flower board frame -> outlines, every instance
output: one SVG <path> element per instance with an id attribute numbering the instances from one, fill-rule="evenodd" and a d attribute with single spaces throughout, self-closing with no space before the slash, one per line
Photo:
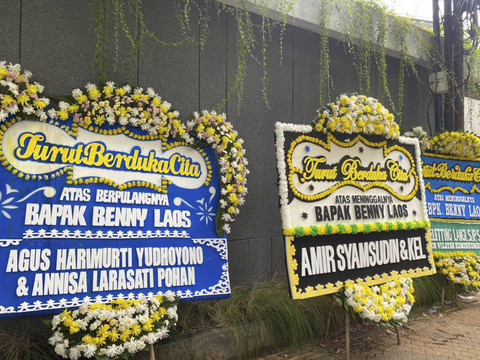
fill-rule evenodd
<path id="1" fill-rule="evenodd" d="M 276 145 L 282 224 L 285 237 L 287 264 L 292 297 L 296 299 L 305 298 L 336 292 L 350 279 L 368 285 L 373 285 L 403 277 L 411 277 L 427 275 L 435 272 L 429 233 L 429 223 L 425 207 L 425 196 L 420 164 L 418 140 L 404 138 L 390 139 L 373 134 L 351 134 L 313 131 L 312 126 L 276 123 Z"/>

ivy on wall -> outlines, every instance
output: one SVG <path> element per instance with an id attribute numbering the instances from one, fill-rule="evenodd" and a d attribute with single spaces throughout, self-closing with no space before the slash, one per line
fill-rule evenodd
<path id="1" fill-rule="evenodd" d="M 292 12 L 297 0 L 237 0 L 234 6 L 228 6 L 216 0 L 175 0 L 175 15 L 178 25 L 178 39 L 171 41 L 161 40 L 161 34 L 155 34 L 148 29 L 144 21 L 142 0 L 89 0 L 95 15 L 95 28 L 97 39 L 94 61 L 94 67 L 98 82 L 103 83 L 107 80 L 107 71 L 122 72 L 126 81 L 132 81 L 139 50 L 147 37 L 153 39 L 158 45 L 170 47 L 194 45 L 204 49 L 209 37 L 209 23 L 222 11 L 235 20 L 237 33 L 236 42 L 236 70 L 233 83 L 227 91 L 226 96 L 217 106 L 217 110 L 223 110 L 227 102 L 235 98 L 238 112 L 243 102 L 245 81 L 249 64 L 255 63 L 262 67 L 262 97 L 268 107 L 268 65 L 269 45 L 273 40 L 273 30 L 279 28 L 280 62 L 282 61 L 283 39 L 287 21 L 287 15 Z M 347 18 L 342 23 L 344 28 L 342 41 L 346 52 L 352 56 L 359 88 L 351 90 L 368 95 L 374 95 L 389 107 L 396 116 L 397 122 L 401 125 L 404 102 L 406 76 L 413 75 L 418 83 L 422 83 L 417 71 L 406 40 L 408 36 L 418 34 L 416 25 L 411 21 L 401 18 L 388 22 L 389 15 L 385 6 L 378 0 L 323 0 L 318 16 L 320 28 L 319 81 L 319 101 L 321 105 L 331 100 L 334 84 L 330 69 L 329 31 L 328 26 L 331 17 L 340 16 L 339 2 L 346 10 Z M 385 49 L 387 40 L 387 21 L 388 27 L 400 49 L 400 64 L 398 70 L 398 96 L 393 99 L 388 82 L 388 73 Z M 428 52 L 432 54 L 432 62 L 436 61 L 433 42 L 428 44 L 418 35 L 417 46 L 428 47 Z M 280 14 L 280 19 L 274 21 L 268 14 L 272 8 Z M 259 22 L 253 20 L 251 10 L 255 5 L 260 16 Z M 373 73 L 378 81 L 372 85 Z M 121 49 L 126 44 L 126 50 Z"/>

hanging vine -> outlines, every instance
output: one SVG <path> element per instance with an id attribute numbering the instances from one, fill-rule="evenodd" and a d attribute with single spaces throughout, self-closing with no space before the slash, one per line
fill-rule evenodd
<path id="1" fill-rule="evenodd" d="M 333 88 L 333 80 L 330 71 L 330 56 L 329 41 L 327 23 L 331 9 L 332 0 L 324 0 L 321 5 L 319 22 L 320 28 L 320 52 L 319 75 L 319 104 L 325 104 L 331 100 L 331 92 Z"/>
<path id="2" fill-rule="evenodd" d="M 393 112 L 395 112 L 395 105 L 393 101 L 388 87 L 387 66 L 385 50 L 387 29 L 387 15 L 385 6 L 373 0 L 367 0 L 356 2 L 352 5 L 349 0 L 343 0 L 343 4 L 346 9 L 348 20 L 347 30 L 344 34 L 343 40 L 345 49 L 353 58 L 360 92 L 366 94 L 371 94 L 372 63 L 373 61 L 378 75 L 377 96 L 383 102 L 388 103 Z"/>
<path id="3" fill-rule="evenodd" d="M 222 11 L 233 16 L 237 25 L 236 52 L 236 71 L 233 83 L 227 91 L 226 97 L 217 107 L 220 111 L 235 95 L 237 102 L 238 111 L 243 103 L 245 81 L 247 70 L 248 60 L 251 59 L 262 67 L 262 96 L 268 107 L 268 73 L 267 69 L 268 59 L 268 46 L 272 39 L 272 32 L 275 27 L 280 26 L 280 64 L 283 57 L 283 39 L 286 27 L 287 16 L 292 10 L 297 0 L 276 0 L 273 4 L 273 8 L 281 14 L 281 20 L 272 20 L 268 15 L 271 5 L 268 0 L 238 0 L 235 6 L 231 7 L 215 0 L 176 0 L 175 7 L 175 15 L 179 27 L 180 39 L 176 41 L 164 41 L 158 35 L 148 29 L 144 21 L 142 0 L 90 0 L 89 3 L 95 15 L 94 27 L 97 38 L 95 49 L 93 67 L 96 78 L 99 83 L 106 83 L 108 68 L 118 73 L 120 64 L 124 64 L 124 77 L 127 82 L 131 82 L 140 48 L 147 37 L 153 39 L 159 46 L 178 46 L 187 44 L 199 46 L 203 50 L 208 40 L 212 9 L 216 9 L 217 14 Z M 256 6 L 260 9 L 261 21 L 258 25 L 253 20 L 250 12 L 251 6 Z M 128 48 L 125 55 L 121 50 L 122 40 L 126 41 Z M 254 51 L 257 47 L 261 51 L 259 56 Z M 194 34 L 198 26 L 199 34 Z"/>
<path id="4" fill-rule="evenodd" d="M 235 98 L 238 112 L 243 104 L 245 84 L 248 68 L 252 63 L 262 67 L 262 95 L 264 102 L 268 106 L 268 86 L 269 80 L 268 67 L 273 30 L 279 28 L 280 64 L 283 57 L 283 42 L 288 16 L 292 11 L 297 0 L 237 0 L 234 7 L 215 0 L 176 0 L 175 11 L 180 34 L 177 41 L 166 41 L 148 29 L 144 21 L 142 0 L 90 0 L 90 5 L 95 13 L 95 30 L 97 37 L 94 60 L 94 67 L 97 80 L 102 83 L 107 80 L 107 69 L 112 69 L 115 73 L 123 62 L 126 81 L 131 81 L 140 48 L 147 37 L 153 39 L 159 46 L 176 46 L 188 44 L 198 46 L 203 50 L 209 38 L 209 24 L 216 14 L 222 12 L 234 19 L 236 26 L 236 68 L 232 83 L 227 90 L 225 98 L 215 107 L 220 111 L 224 110 L 227 103 Z M 342 24 L 344 49 L 352 58 L 358 82 L 358 92 L 374 95 L 389 106 L 401 124 L 404 107 L 405 87 L 406 76 L 413 74 L 418 82 L 422 83 L 416 69 L 414 59 L 410 56 L 406 40 L 415 27 L 411 22 L 402 18 L 397 18 L 393 22 L 393 35 L 400 50 L 400 63 L 397 76 L 398 84 L 398 96 L 393 101 L 388 84 L 386 52 L 388 14 L 385 6 L 377 0 L 362 0 L 353 2 L 349 0 L 326 0 L 321 2 L 319 18 L 320 47 L 319 72 L 319 101 L 322 105 L 331 99 L 333 88 L 333 79 L 330 71 L 329 24 L 330 19 L 335 17 L 334 10 L 346 12 L 347 19 Z M 280 13 L 280 20 L 274 20 L 268 15 L 272 8 Z M 252 7 L 257 7 L 256 12 L 260 14 L 260 21 L 253 20 Z M 373 73 L 378 77 L 376 83 L 372 85 Z M 129 46 L 125 55 L 122 51 L 122 46 Z M 343 4 L 342 10 L 338 4 Z"/>

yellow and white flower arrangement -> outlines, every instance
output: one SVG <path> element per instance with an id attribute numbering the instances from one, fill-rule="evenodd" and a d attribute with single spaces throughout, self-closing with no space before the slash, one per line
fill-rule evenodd
<path id="1" fill-rule="evenodd" d="M 106 123 L 110 125 L 130 126 L 139 127 L 150 135 L 158 135 L 162 137 L 177 137 L 185 134 L 185 129 L 182 123 L 177 119 L 179 113 L 171 109 L 171 104 L 164 100 L 151 88 L 144 89 L 140 87 L 133 89 L 128 85 L 121 87 L 116 86 L 114 82 L 107 82 L 105 86 L 99 88 L 94 84 L 86 84 L 85 90 L 77 89 L 72 90 L 73 103 L 59 102 L 59 109 L 49 112 L 50 118 L 64 120 L 72 116 L 74 121 L 84 128 L 94 130 Z"/>
<path id="2" fill-rule="evenodd" d="M 390 139 L 395 139 L 399 137 L 399 127 L 394 120 L 394 116 L 377 99 L 361 95 L 356 95 L 348 96 L 344 94 L 340 96 L 337 100 L 318 110 L 317 118 L 313 121 L 312 125 L 315 130 L 319 132 L 336 132 L 350 134 L 355 134 L 359 133 L 380 135 Z"/>
<path id="3" fill-rule="evenodd" d="M 33 118 L 45 121 L 47 116 L 45 111 L 50 102 L 48 98 L 41 97 L 44 87 L 40 84 L 31 80 L 32 74 L 28 69 L 21 73 L 21 67 L 18 63 L 14 65 L 10 64 L 7 65 L 5 61 L 0 61 L 0 123 L 12 116 L 18 116 L 27 119 Z"/>
<path id="4" fill-rule="evenodd" d="M 433 137 L 429 140 L 429 151 L 440 154 L 454 156 L 467 159 L 475 159 L 480 157 L 480 138 L 474 134 L 466 132 L 450 132 L 446 131 Z"/>
<path id="5" fill-rule="evenodd" d="M 226 121 L 226 115 L 204 110 L 202 113 L 195 112 L 190 120 L 186 123 L 186 133 L 183 137 L 187 143 L 200 145 L 205 144 L 212 147 L 218 159 L 220 173 L 221 191 L 221 197 L 219 201 L 219 209 L 217 213 L 216 226 L 218 235 L 222 235 L 225 232 L 230 233 L 230 223 L 234 221 L 234 217 L 239 213 L 238 207 L 244 204 L 244 199 L 247 192 L 246 182 L 249 171 L 247 168 L 248 162 L 245 156 L 245 150 L 243 147 L 243 139 L 239 138 L 237 131 L 233 129 L 232 124 Z"/>
<path id="6" fill-rule="evenodd" d="M 415 300 L 413 295 L 414 291 L 411 278 L 401 278 L 396 280 L 376 286 L 365 286 L 350 280 L 346 282 L 344 288 L 335 294 L 337 301 L 349 312 L 356 318 L 378 325 L 399 325 L 408 320 L 408 316 Z"/>
<path id="7" fill-rule="evenodd" d="M 67 310 L 53 317 L 51 324 L 54 333 L 49 339 L 49 343 L 55 348 L 55 352 L 64 358 L 75 360 L 82 358 L 113 359 L 120 358 L 127 358 L 131 355 L 143 350 L 148 345 L 167 337 L 170 329 L 175 325 L 178 319 L 177 310 L 178 299 L 173 292 L 169 291 L 164 294 L 150 295 L 145 296 L 139 295 L 137 299 L 128 299 L 120 298 L 113 300 L 108 304 L 84 302 L 78 310 L 71 311 Z"/>
<path id="8" fill-rule="evenodd" d="M 427 133 L 421 126 L 416 126 L 418 127 L 412 127 L 411 131 L 407 131 L 402 135 L 409 138 L 416 138 L 419 140 L 420 148 L 422 152 L 427 151 L 430 149 L 430 138 Z"/>
<path id="9" fill-rule="evenodd" d="M 436 261 L 435 264 L 437 268 L 437 272 L 443 274 L 447 279 L 447 280 L 453 284 L 458 284 L 463 286 L 466 288 L 480 288 L 480 260 L 478 255 L 472 252 L 449 252 L 447 253 L 435 252 L 434 255 Z"/>
<path id="10" fill-rule="evenodd" d="M 196 112 L 186 126 L 179 118 L 178 111 L 173 110 L 171 104 L 164 100 L 151 88 L 144 89 L 140 87 L 133 89 L 130 85 L 118 86 L 113 82 L 107 82 L 103 87 L 88 83 L 84 90 L 74 89 L 70 100 L 58 102 L 58 108 L 46 109 L 50 102 L 48 98 L 39 97 L 45 88 L 36 82 L 31 81 L 32 74 L 26 70 L 22 75 L 20 64 L 12 65 L 2 61 L 0 65 L 0 123 L 15 115 L 23 118 L 56 123 L 72 118 L 75 126 L 80 126 L 91 131 L 96 131 L 108 134 L 117 134 L 123 126 L 137 127 L 152 137 L 183 139 L 188 145 L 197 146 L 202 143 L 213 148 L 219 162 L 222 191 L 216 221 L 218 234 L 230 233 L 230 224 L 239 212 L 238 207 L 244 203 L 244 198 L 247 192 L 246 179 L 249 172 L 247 168 L 248 162 L 244 155 L 243 140 L 239 138 L 231 123 L 227 122 L 225 114 L 204 111 L 200 114 Z M 112 129 L 107 130 L 104 124 L 112 125 Z"/>

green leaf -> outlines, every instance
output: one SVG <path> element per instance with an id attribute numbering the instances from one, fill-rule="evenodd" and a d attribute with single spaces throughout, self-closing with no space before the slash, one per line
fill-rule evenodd
<path id="1" fill-rule="evenodd" d="M 190 146 L 195 149 L 199 149 L 211 146 L 209 144 L 203 141 L 197 141 L 190 145 Z"/>
<path id="2" fill-rule="evenodd" d="M 217 208 L 217 211 L 215 219 L 215 224 L 217 235 L 220 237 L 224 236 L 225 232 L 226 231 L 222 228 L 225 224 L 225 220 L 222 219 L 223 211 L 221 207 L 219 205 Z"/>

